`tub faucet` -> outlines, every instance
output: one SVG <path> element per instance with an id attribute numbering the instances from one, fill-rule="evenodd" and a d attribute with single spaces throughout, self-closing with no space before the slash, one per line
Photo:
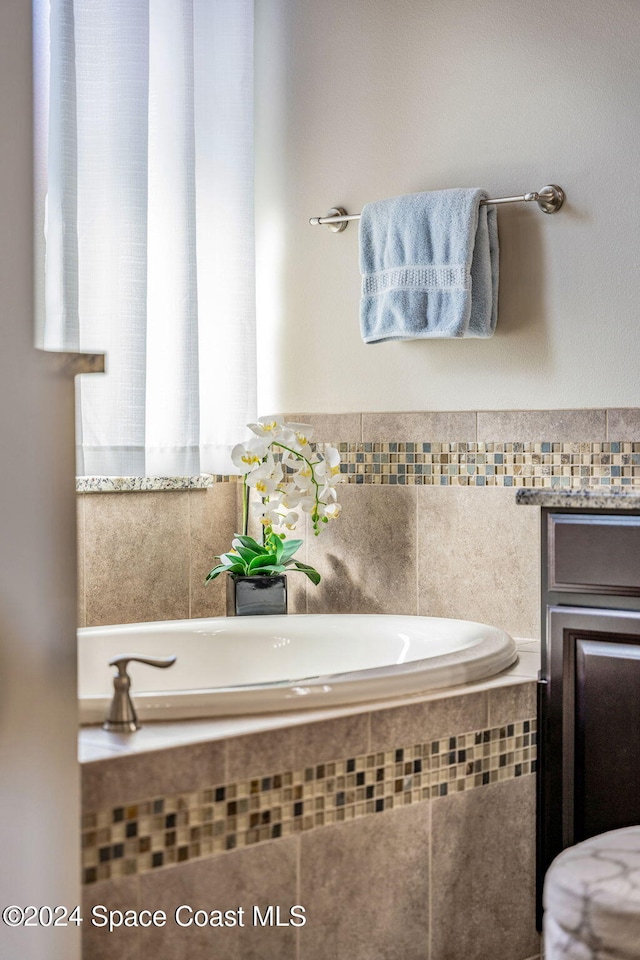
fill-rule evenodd
<path id="1" fill-rule="evenodd" d="M 127 671 L 127 666 L 130 661 L 137 662 L 160 668 L 168 668 L 176 662 L 177 656 L 162 658 L 147 658 L 134 655 L 119 655 L 108 662 L 110 666 L 115 666 L 118 672 L 114 676 L 114 693 L 109 712 L 103 724 L 102 728 L 107 731 L 123 733 L 135 732 L 140 726 L 134 706 L 129 693 L 131 681 Z"/>

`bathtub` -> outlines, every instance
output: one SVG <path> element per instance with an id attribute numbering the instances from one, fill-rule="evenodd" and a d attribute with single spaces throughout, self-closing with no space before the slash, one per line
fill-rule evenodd
<path id="1" fill-rule="evenodd" d="M 196 619 L 83 628 L 78 630 L 80 722 L 84 725 L 101 723 L 107 713 L 113 688 L 111 659 L 124 653 L 158 658 L 176 654 L 177 662 L 167 670 L 130 662 L 131 690 L 140 721 L 245 715 L 337 706 L 417 693 L 487 678 L 511 666 L 517 659 L 515 641 L 501 629 L 470 621 L 415 616 L 330 614 Z"/>

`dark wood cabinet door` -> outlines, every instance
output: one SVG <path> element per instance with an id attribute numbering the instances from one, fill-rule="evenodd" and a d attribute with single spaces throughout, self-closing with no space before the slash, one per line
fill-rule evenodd
<path id="1" fill-rule="evenodd" d="M 574 758 L 575 778 L 574 801 L 574 842 L 608 831 L 640 823 L 640 637 L 626 636 L 613 632 L 602 634 L 572 635 L 570 642 L 575 643 L 575 695 Z"/>
<path id="2" fill-rule="evenodd" d="M 546 734 L 554 740 L 554 748 L 546 759 L 550 785 L 548 816 L 552 822 L 548 831 L 552 849 L 547 852 L 552 859 L 562 848 L 603 832 L 640 823 L 640 613 L 605 609 L 556 606 L 549 608 L 548 618 L 550 663 L 547 711 L 551 718 L 551 729 Z"/>

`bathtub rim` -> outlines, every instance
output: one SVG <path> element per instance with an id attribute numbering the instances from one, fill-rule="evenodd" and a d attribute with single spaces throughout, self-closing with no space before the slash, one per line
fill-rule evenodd
<path id="1" fill-rule="evenodd" d="M 288 622 L 302 617 L 317 620 L 334 617 L 385 620 L 412 619 L 464 624 L 465 628 L 476 626 L 490 633 L 477 644 L 434 657 L 354 671 L 253 684 L 166 691 L 132 692 L 141 723 L 158 721 L 216 719 L 310 711 L 326 708 L 343 708 L 402 697 L 419 696 L 451 687 L 489 680 L 515 665 L 518 660 L 517 644 L 513 637 L 501 628 L 477 621 L 399 614 L 292 614 L 285 617 Z M 78 696 L 80 726 L 91 726 L 102 723 L 110 703 L 110 696 Z M 169 621 L 144 621 L 137 624 L 122 624 L 80 628 L 78 632 L 85 636 L 112 628 L 143 627 L 152 629 L 160 624 L 187 625 L 191 628 L 203 621 L 239 619 L 222 617 L 208 617 Z M 245 626 L 252 619 L 264 623 L 265 617 L 242 617 Z M 235 703 L 233 698 L 244 697 L 243 703 Z M 389 680 L 393 680 L 393 689 L 388 689 Z M 251 696 L 250 709 L 247 703 L 249 692 Z"/>

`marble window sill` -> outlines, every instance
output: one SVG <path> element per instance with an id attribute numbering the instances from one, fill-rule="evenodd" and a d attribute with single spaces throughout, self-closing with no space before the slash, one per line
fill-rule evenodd
<path id="1" fill-rule="evenodd" d="M 77 493 L 167 491 L 201 489 L 212 487 L 217 478 L 212 474 L 202 474 L 191 477 L 125 477 L 103 476 L 84 476 L 76 477 L 76 489 Z"/>

